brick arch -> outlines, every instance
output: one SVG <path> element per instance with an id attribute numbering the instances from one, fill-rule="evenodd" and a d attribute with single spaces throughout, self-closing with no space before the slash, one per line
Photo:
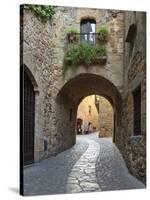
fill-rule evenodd
<path id="1" fill-rule="evenodd" d="M 66 149 L 72 146 L 75 142 L 75 126 L 77 111 L 78 106 L 82 99 L 90 95 L 95 94 L 106 97 L 113 106 L 114 111 L 115 115 L 115 131 L 119 130 L 120 122 L 120 113 L 122 103 L 122 99 L 120 94 L 118 90 L 114 85 L 114 84 L 105 78 L 101 76 L 98 75 L 85 73 L 86 74 L 81 74 L 71 79 L 66 83 L 64 85 L 59 92 L 57 98 L 58 107 L 59 107 L 57 114 L 60 115 L 57 117 L 61 120 L 58 123 L 58 128 L 57 132 L 61 134 L 62 149 Z M 72 121 L 69 121 L 70 117 L 69 116 L 71 112 L 72 118 L 71 116 Z M 116 133 L 115 133 L 113 141 L 115 141 Z"/>
<path id="2" fill-rule="evenodd" d="M 93 94 L 97 94 L 101 96 L 103 96 L 109 100 L 114 107 L 115 107 L 115 105 L 116 101 L 120 101 L 117 104 L 121 102 L 121 96 L 118 90 L 114 84 L 112 82 L 105 78 L 99 75 L 87 73 L 83 73 L 74 77 L 64 84 L 62 88 L 61 88 L 59 92 L 58 97 L 63 94 L 66 95 L 78 104 L 79 104 L 81 100 L 85 97 Z"/>
<path id="3" fill-rule="evenodd" d="M 77 77 L 80 76 L 87 74 L 87 77 L 90 74 L 94 76 L 102 77 L 107 80 L 107 82 L 113 83 L 112 84 L 121 95 L 122 93 L 122 82 L 121 77 L 120 79 L 121 73 L 119 77 L 116 69 L 112 65 L 111 70 L 108 70 L 108 68 L 100 65 L 93 65 L 89 67 L 85 67 L 84 65 L 80 65 L 80 66 L 72 68 L 69 68 L 66 72 L 62 80 L 62 85 L 68 84 L 67 83 L 71 80 L 72 80 Z M 109 66 L 107 62 L 106 65 L 107 66 Z M 60 90 L 62 89 L 60 88 L 59 88 Z"/>

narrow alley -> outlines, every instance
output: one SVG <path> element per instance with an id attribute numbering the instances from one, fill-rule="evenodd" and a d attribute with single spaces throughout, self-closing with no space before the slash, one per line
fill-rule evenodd
<path id="1" fill-rule="evenodd" d="M 100 191 L 104 191 L 126 189 L 134 189 L 145 188 L 145 185 L 130 174 L 120 153 L 116 146 L 112 142 L 112 138 L 98 138 L 98 132 L 87 135 L 78 135 L 76 144 L 71 148 L 59 154 L 55 157 L 52 157 L 35 164 L 25 167 L 24 174 L 24 189 L 25 195 L 59 194 L 64 193 L 71 193 Z"/>

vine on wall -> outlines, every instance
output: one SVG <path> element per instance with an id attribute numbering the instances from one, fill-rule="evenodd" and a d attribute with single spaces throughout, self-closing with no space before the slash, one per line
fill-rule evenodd
<path id="1" fill-rule="evenodd" d="M 26 5 L 28 4 L 24 5 L 24 9 L 27 9 L 32 11 L 44 21 L 45 21 L 52 18 L 55 13 L 54 6 L 46 5 Z"/>

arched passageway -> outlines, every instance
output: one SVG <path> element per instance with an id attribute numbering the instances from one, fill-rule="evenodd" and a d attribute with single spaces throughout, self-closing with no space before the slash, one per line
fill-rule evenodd
<path id="1" fill-rule="evenodd" d="M 82 135 L 88 134 L 91 133 L 98 132 L 98 136 L 102 138 L 103 137 L 108 137 L 112 138 L 113 137 L 114 125 L 114 119 L 113 121 L 114 115 L 114 111 L 112 106 L 108 100 L 104 97 L 94 94 L 84 98 L 79 105 L 77 111 L 76 131 L 77 134 Z"/>
<path id="2" fill-rule="evenodd" d="M 87 74 L 81 74 L 70 80 L 63 86 L 59 93 L 57 97 L 57 101 L 58 107 L 57 111 L 58 115 L 58 120 L 59 118 L 57 129 L 58 127 L 57 133 L 61 134 L 60 135 L 61 141 L 62 142 L 61 149 L 62 150 L 66 149 L 72 146 L 75 142 L 75 128 L 76 124 L 77 110 L 78 106 L 83 99 L 87 96 L 94 94 L 96 94 L 105 97 L 111 104 L 113 108 L 114 112 L 114 130 L 113 141 L 115 142 L 116 138 L 116 134 L 119 128 L 120 120 L 119 116 L 121 108 L 121 96 L 117 88 L 108 80 L 98 75 L 91 74 L 85 73 Z"/>

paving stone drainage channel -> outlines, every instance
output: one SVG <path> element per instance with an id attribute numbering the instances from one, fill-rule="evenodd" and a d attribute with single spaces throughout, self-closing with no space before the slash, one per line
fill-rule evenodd
<path id="1" fill-rule="evenodd" d="M 73 168 L 70 174 L 69 175 L 67 183 L 67 193 L 87 192 L 99 191 L 101 191 L 99 185 L 97 184 L 96 175 L 95 165 L 97 158 L 99 154 L 100 147 L 98 143 L 92 140 L 90 140 L 86 139 L 89 145 L 87 150 L 85 152 L 76 163 Z"/>
<path id="2" fill-rule="evenodd" d="M 57 155 L 56 157 L 52 157 L 42 161 L 30 167 L 24 169 L 24 191 L 25 195 L 31 195 L 54 194 L 70 193 L 89 192 L 93 192 L 113 190 L 128 189 L 134 189 L 145 188 L 145 185 L 139 181 L 128 172 L 127 168 L 123 159 L 118 149 L 112 142 L 111 138 L 98 138 L 98 134 L 96 133 L 94 134 L 77 136 L 77 143 L 71 148 Z"/>

